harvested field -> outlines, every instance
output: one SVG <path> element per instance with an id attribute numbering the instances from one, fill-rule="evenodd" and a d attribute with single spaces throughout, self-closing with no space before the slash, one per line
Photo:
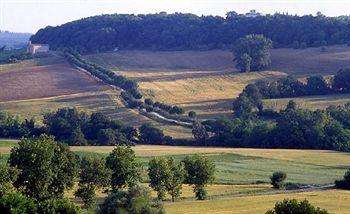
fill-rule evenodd
<path id="1" fill-rule="evenodd" d="M 271 53 L 272 65 L 269 71 L 250 73 L 238 73 L 232 60 L 233 56 L 231 52 L 222 50 L 200 51 L 121 51 L 117 52 L 96 54 L 87 56 L 90 60 L 115 70 L 128 77 L 137 81 L 143 94 L 147 97 L 166 103 L 180 106 L 187 110 L 192 110 L 196 111 L 200 119 L 207 119 L 225 116 L 231 116 L 231 107 L 232 99 L 236 97 L 248 83 L 262 79 L 275 79 L 290 74 L 302 77 L 318 74 L 327 75 L 332 75 L 341 68 L 345 67 L 350 65 L 350 47 L 344 45 L 326 46 L 326 52 L 321 52 L 319 48 L 297 49 L 272 49 Z"/>
<path id="2" fill-rule="evenodd" d="M 208 213 L 221 213 L 244 214 L 261 214 L 274 207 L 275 203 L 286 198 L 302 200 L 307 199 L 310 203 L 320 207 L 326 209 L 331 213 L 342 214 L 348 214 L 350 209 L 350 204 L 345 202 L 350 201 L 350 191 L 340 190 L 328 190 L 324 191 L 320 191 L 299 193 L 295 193 L 271 195 L 263 195 L 239 197 L 239 198 L 224 199 L 201 201 L 195 201 L 171 203 L 167 203 L 164 205 L 167 213 L 179 213 L 179 209 L 183 213 L 199 214 Z"/>
<path id="3" fill-rule="evenodd" d="M 333 105 L 342 105 L 350 102 L 350 94 L 336 94 L 332 95 L 328 95 L 312 96 L 293 98 L 268 99 L 264 99 L 264 108 L 267 109 L 271 109 L 278 110 L 285 109 L 289 101 L 290 100 L 294 100 L 300 108 L 306 108 L 315 110 L 318 109 L 325 109 L 330 106 Z"/>
<path id="4" fill-rule="evenodd" d="M 38 66 L 28 67 L 5 71 L 0 73 L 1 88 L 0 95 L 0 102 L 8 101 L 28 99 L 48 97 L 78 93 L 82 92 L 108 90 L 110 87 L 98 82 L 85 73 L 78 71 L 67 64 L 56 64 L 54 65 Z"/>

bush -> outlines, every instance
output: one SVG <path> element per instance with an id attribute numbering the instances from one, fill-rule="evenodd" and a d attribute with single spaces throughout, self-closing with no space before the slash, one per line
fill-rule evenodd
<path id="1" fill-rule="evenodd" d="M 122 213 L 145 214 L 161 214 L 165 212 L 161 204 L 156 201 L 152 201 L 151 192 L 146 188 L 138 186 L 134 187 L 130 188 L 128 192 L 122 191 L 115 192 L 110 194 L 106 199 L 100 206 L 99 213 L 103 214 Z"/>
<path id="2" fill-rule="evenodd" d="M 287 174 L 281 171 L 277 171 L 279 172 L 274 172 L 272 176 L 270 177 L 271 181 L 271 185 L 272 184 L 274 188 L 279 189 L 283 187 L 284 185 L 283 181 L 287 178 Z"/>
<path id="3" fill-rule="evenodd" d="M 297 200 L 293 199 L 291 200 L 285 199 L 281 202 L 277 202 L 275 205 L 274 209 L 267 211 L 266 214 L 329 214 L 326 210 L 318 208 L 317 206 L 317 208 L 312 205 L 306 200 L 298 202 Z"/>
<path id="4" fill-rule="evenodd" d="M 33 199 L 29 199 L 22 195 L 22 194 L 16 192 L 12 192 L 4 195 L 0 198 L 0 213 L 19 214 L 23 213 L 30 214 L 36 214 L 37 212 L 37 208 Z"/>
<path id="5" fill-rule="evenodd" d="M 82 213 L 82 212 L 79 206 L 78 206 L 69 200 L 67 199 L 50 199 L 40 203 L 39 207 L 40 213 L 59 213 L 74 214 L 78 214 Z"/>
<path id="6" fill-rule="evenodd" d="M 344 189 L 350 189 L 350 170 L 349 170 L 345 173 L 344 178 L 343 180 L 339 180 L 335 181 L 335 185 L 337 188 Z"/>

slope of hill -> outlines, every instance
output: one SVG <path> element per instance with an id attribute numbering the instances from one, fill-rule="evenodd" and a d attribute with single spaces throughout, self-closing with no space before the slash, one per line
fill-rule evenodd
<path id="1" fill-rule="evenodd" d="M 275 49 L 271 50 L 271 55 L 272 63 L 270 71 L 245 73 L 238 73 L 233 62 L 233 56 L 231 52 L 222 50 L 202 51 L 174 51 L 170 52 L 132 51 L 122 51 L 88 55 L 86 57 L 97 63 L 115 70 L 128 77 L 137 81 L 143 94 L 147 97 L 170 104 L 178 105 L 182 107 L 186 110 L 194 110 L 199 114 L 199 118 L 204 119 L 216 117 L 225 115 L 230 116 L 232 99 L 236 97 L 249 82 L 264 79 L 275 79 L 287 75 L 295 75 L 299 77 L 304 77 L 312 75 L 333 75 L 340 69 L 350 65 L 350 47 L 343 45 L 337 45 L 335 46 L 327 46 L 326 52 L 321 52 L 320 48 L 309 48 L 304 50 L 286 49 Z"/>

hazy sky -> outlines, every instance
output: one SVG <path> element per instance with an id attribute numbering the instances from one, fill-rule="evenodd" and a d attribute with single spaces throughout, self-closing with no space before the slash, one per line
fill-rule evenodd
<path id="1" fill-rule="evenodd" d="M 276 12 L 287 12 L 291 14 L 314 14 L 319 11 L 328 16 L 350 15 L 350 0 L 0 0 L 0 29 L 18 32 L 27 32 L 34 33 L 38 30 L 48 25 L 55 26 L 74 20 L 94 15 L 118 13 L 131 13 L 135 14 L 146 13 L 154 13 L 164 11 L 169 13 L 178 12 L 188 12 L 200 15 L 218 15 L 223 16 L 229 11 L 235 11 L 239 13 L 245 13 L 251 9 L 255 9 L 259 12 L 272 14 Z"/>

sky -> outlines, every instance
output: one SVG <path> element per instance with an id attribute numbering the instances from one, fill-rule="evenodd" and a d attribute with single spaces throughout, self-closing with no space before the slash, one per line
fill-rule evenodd
<path id="1" fill-rule="evenodd" d="M 266 14 L 272 14 L 276 12 L 302 15 L 309 14 L 315 14 L 319 11 L 328 16 L 350 15 L 350 0 L 0 0 L 0 30 L 6 30 L 14 32 L 23 32 L 34 33 L 47 26 L 56 26 L 64 23 L 82 18 L 96 15 L 117 13 L 140 14 L 164 12 L 171 13 L 177 12 L 188 13 L 193 13 L 199 15 L 214 15 L 225 16 L 226 12 L 231 11 L 235 11 L 239 13 L 245 13 L 252 9 L 256 9 L 259 12 Z"/>

